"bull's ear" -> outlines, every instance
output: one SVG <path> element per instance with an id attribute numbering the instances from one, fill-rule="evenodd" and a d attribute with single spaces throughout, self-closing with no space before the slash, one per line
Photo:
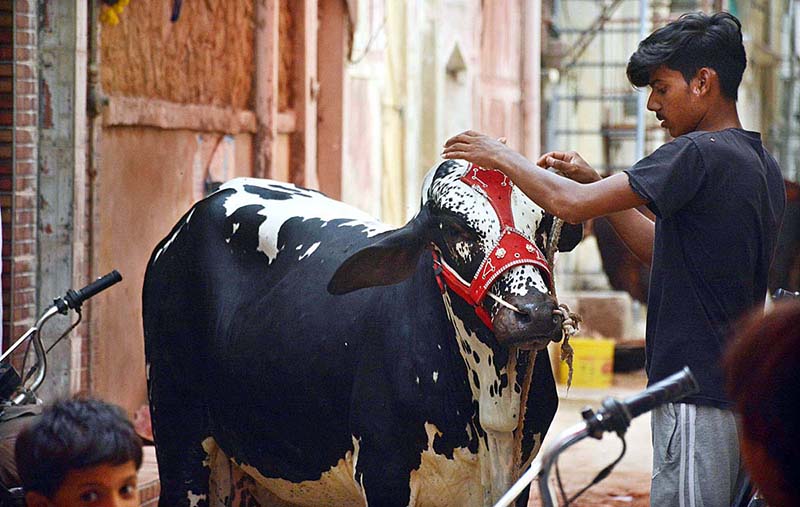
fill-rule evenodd
<path id="1" fill-rule="evenodd" d="M 565 221 L 562 226 L 558 244 L 558 251 L 563 252 L 571 251 L 582 240 L 583 234 L 583 224 L 571 224 Z"/>
<path id="2" fill-rule="evenodd" d="M 394 284 L 402 281 L 411 276 L 416 268 L 420 256 L 428 247 L 430 239 L 429 229 L 432 219 L 427 206 L 423 206 L 420 212 L 403 227 L 384 233 L 373 243 L 355 252 L 339 266 L 327 286 L 328 292 L 335 295 L 345 294 L 358 289 Z"/>

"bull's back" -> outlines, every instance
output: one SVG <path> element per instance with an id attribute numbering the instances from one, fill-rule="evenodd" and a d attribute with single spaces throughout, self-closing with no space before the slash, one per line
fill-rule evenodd
<path id="1" fill-rule="evenodd" d="M 273 314 L 276 320 L 283 321 L 302 315 L 301 302 L 320 297 L 327 299 L 326 284 L 335 269 L 347 255 L 387 227 L 364 213 L 343 203 L 329 199 L 321 193 L 274 181 L 244 178 L 231 181 L 188 211 L 154 250 L 147 268 L 143 296 L 145 327 L 154 330 L 169 323 L 156 317 L 169 315 L 169 322 L 191 315 L 207 317 L 194 320 L 194 324 L 213 325 L 215 334 L 224 333 L 234 318 L 253 318 L 246 309 L 259 308 L 257 315 L 261 322 Z M 148 332 L 147 341 L 160 339 Z"/>
<path id="2" fill-rule="evenodd" d="M 330 296 L 325 287 L 340 262 L 385 227 L 359 211 L 314 192 L 275 182 L 248 179 L 232 181 L 193 207 L 154 250 L 147 269 L 143 294 L 143 312 L 148 368 L 152 372 L 175 379 L 187 395 L 208 405 L 213 419 L 213 435 L 222 448 L 239 459 L 257 465 L 260 471 L 293 480 L 305 480 L 334 464 L 353 443 L 348 431 L 347 409 L 362 337 L 375 334 L 376 321 L 360 318 L 378 294 L 372 288 L 342 296 Z M 264 447 L 253 448 L 252 442 L 261 442 Z"/>

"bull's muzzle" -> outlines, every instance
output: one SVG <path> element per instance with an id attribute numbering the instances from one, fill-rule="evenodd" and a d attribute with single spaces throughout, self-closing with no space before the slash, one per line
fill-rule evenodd
<path id="1" fill-rule="evenodd" d="M 557 310 L 557 303 L 549 296 L 527 296 L 512 296 L 505 298 L 510 304 L 516 307 L 519 311 L 515 311 L 505 307 L 501 307 L 493 319 L 493 326 L 496 338 L 501 345 L 518 347 L 539 350 L 543 348 L 551 341 L 559 341 L 562 336 L 562 326 L 564 317 Z"/>

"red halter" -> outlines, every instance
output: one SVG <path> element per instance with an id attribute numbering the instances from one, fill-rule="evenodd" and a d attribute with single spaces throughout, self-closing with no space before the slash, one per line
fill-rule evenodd
<path id="1" fill-rule="evenodd" d="M 515 265 L 530 264 L 536 266 L 545 275 L 547 286 L 551 284 L 551 273 L 545 257 L 537 246 L 515 228 L 511 203 L 513 184 L 503 173 L 471 164 L 466 174 L 459 179 L 471 186 L 488 199 L 499 219 L 502 232 L 499 241 L 483 260 L 472 280 L 469 284 L 434 251 L 433 256 L 437 281 L 443 294 L 447 286 L 473 307 L 477 315 L 489 329 L 493 329 L 490 316 L 481 304 L 494 281 L 503 273 Z"/>

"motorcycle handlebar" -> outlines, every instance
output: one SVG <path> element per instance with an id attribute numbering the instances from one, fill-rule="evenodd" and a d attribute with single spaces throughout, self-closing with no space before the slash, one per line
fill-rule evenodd
<path id="1" fill-rule="evenodd" d="M 99 278 L 93 282 L 78 290 L 69 289 L 64 297 L 56 299 L 55 303 L 60 313 L 66 313 L 68 309 L 76 309 L 80 308 L 83 302 L 117 283 L 121 281 L 122 277 L 117 270 L 112 270 L 111 272 Z"/>

